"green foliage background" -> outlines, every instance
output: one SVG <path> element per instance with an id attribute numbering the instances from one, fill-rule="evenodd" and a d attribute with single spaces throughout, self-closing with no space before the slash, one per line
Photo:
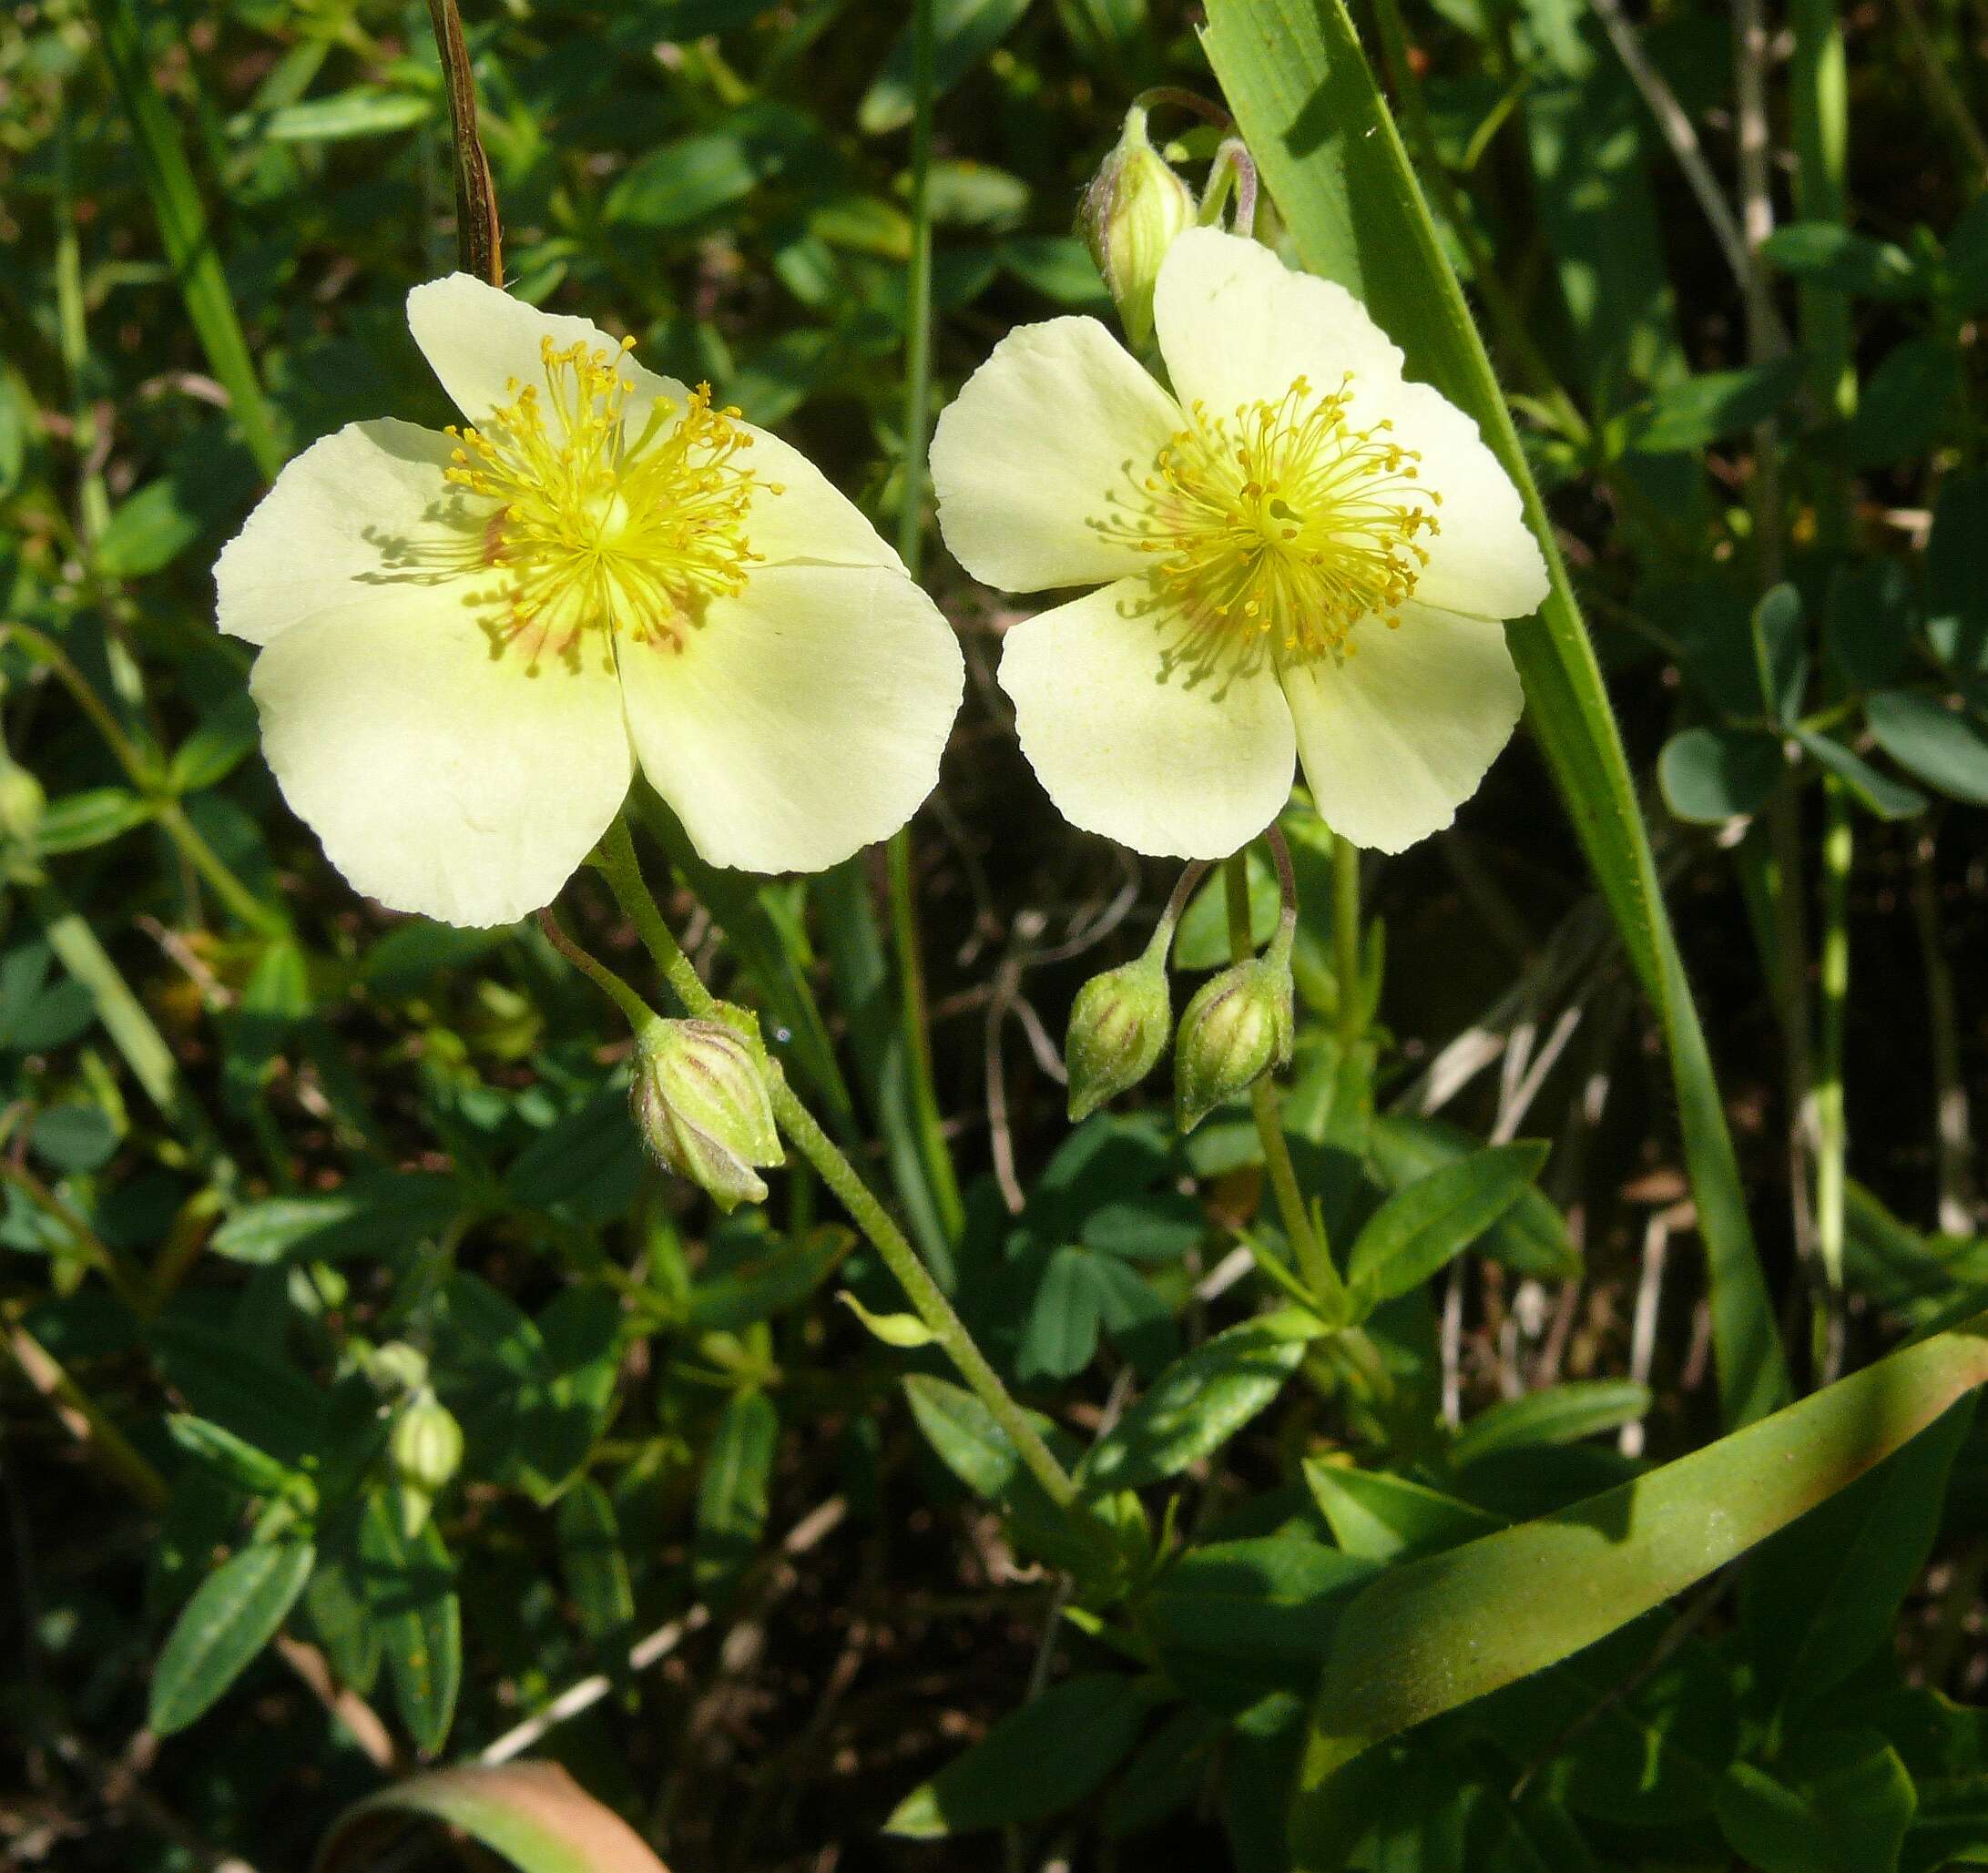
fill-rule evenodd
<path id="1" fill-rule="evenodd" d="M 242 650 L 211 628 L 212 555 L 288 453 L 346 421 L 451 416 L 406 335 L 407 288 L 454 263 L 446 110 L 418 7 L 18 7 L 0 32 L 0 1369 L 9 1581 L 0 1828 L 24 1865 L 211 1867 L 231 1851 L 260 1868 L 304 1865 L 331 1820 L 418 1759 L 473 1758 L 594 1673 L 604 1695 L 532 1737 L 692 1868 L 1231 1866 L 1772 1873 L 1988 1865 L 1983 1449 L 1965 1405 L 1691 1597 L 1626 1545 L 1614 1593 L 1655 1606 L 1599 1646 L 1329 1763 L 1332 1740 L 1432 1616 L 1412 1568 L 1443 1552 L 1590 1500 L 1745 1522 L 1765 1444 L 1655 1469 L 1774 1402 L 1709 1353 L 1785 1343 L 1793 1390 L 1988 1306 L 1970 1122 L 1988 1052 L 1988 150 L 1979 130 L 1987 19 L 1936 1 L 1736 17 L 1708 0 L 1669 0 L 1651 18 L 1557 1 L 1453 0 L 1356 20 L 1509 394 L 1623 727 L 1718 1087 L 1668 1066 L 1641 937 L 1598 892 L 1553 786 L 1566 727 L 1533 687 L 1534 743 L 1503 760 L 1456 831 L 1370 870 L 1357 982 L 1332 931 L 1331 840 L 1300 800 L 1300 1028 L 1284 1125 L 1363 1317 L 1320 1331 L 1286 1306 L 1292 1276 L 1240 1105 L 1178 1140 L 1162 1090 L 1067 1134 L 1045 1045 L 1086 974 L 1135 952 L 1173 882 L 1060 824 L 1020 759 L 991 681 L 1013 614 L 933 545 L 929 579 L 967 652 L 968 698 L 939 795 L 896 858 L 922 923 L 931 1103 L 902 1021 L 901 938 L 882 861 L 803 883 L 713 874 L 647 809 L 669 909 L 710 981 L 761 1011 L 793 1078 L 901 1216 L 1001 1371 L 1084 1473 L 1105 1544 L 1022 1471 L 1012 1446 L 931 1351 L 880 1345 L 832 1296 L 902 1306 L 881 1266 L 804 1174 L 722 1222 L 644 1162 L 626 1118 L 627 1039 L 537 931 L 460 932 L 362 903 L 281 806 L 256 749 Z M 467 20 L 509 275 L 805 446 L 881 522 L 903 498 L 911 30 L 867 0 L 510 5 Z M 941 400 L 1013 324 L 1067 311 L 1110 314 L 1070 214 L 1131 97 L 1152 85 L 1216 90 L 1196 19 L 1169 0 L 946 0 L 936 8 L 935 361 Z M 1216 7 L 1215 57 L 1278 202 L 1259 228 L 1320 270 L 1349 273 L 1446 385 L 1415 203 L 1389 194 L 1334 7 Z M 464 1470 L 410 1535 L 386 1442 L 400 1395 L 366 1376 L 372 1349 L 415 1346 L 467 1437 Z M 1814 1501 L 1855 1469 L 1882 1415 L 1978 1376 L 1964 1342 L 1937 1339 L 1879 1369 L 1795 1450 Z M 1654 77 L 1738 229 L 1740 266 L 1722 246 L 1650 107 Z M 639 952 L 604 891 L 583 879 L 568 921 L 637 973 Z M 1510 1616 L 1550 1657 L 1576 1624 L 1572 1596 L 1539 1589 Z M 1227 959 L 1220 891 L 1204 892 L 1182 931 L 1191 974 Z M 1730 1131 L 1745 1205 L 1721 1209 L 1704 1169 Z M 1768 161 L 1750 172 L 1735 133 L 1757 75 Z M 1274 910 L 1268 867 L 1250 891 L 1259 936 Z"/>

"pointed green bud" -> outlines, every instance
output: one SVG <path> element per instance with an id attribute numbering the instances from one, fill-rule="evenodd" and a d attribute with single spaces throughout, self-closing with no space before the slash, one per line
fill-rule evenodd
<path id="1" fill-rule="evenodd" d="M 1190 1002 L 1180 1023 L 1176 1053 L 1176 1107 L 1179 1129 L 1189 1132 L 1212 1107 L 1248 1090 L 1261 1075 L 1290 1062 L 1294 1027 L 1293 988 L 1287 953 L 1275 944 L 1268 954 L 1235 964 L 1204 984 Z"/>
<path id="2" fill-rule="evenodd" d="M 1116 305 L 1127 339 L 1135 351 L 1146 349 L 1152 340 L 1154 292 L 1162 260 L 1175 239 L 1197 223 L 1197 209 L 1193 194 L 1147 138 L 1146 110 L 1136 104 L 1127 113 L 1120 138 L 1085 192 L 1077 218 L 1079 230 Z"/>
<path id="3" fill-rule="evenodd" d="M 664 1166 L 698 1185 L 728 1213 L 742 1202 L 764 1202 L 768 1193 L 755 1168 L 784 1162 L 760 1062 L 750 1040 L 722 1021 L 669 1020 L 657 1022 L 638 1038 L 637 1067 L 631 1096 L 637 1124 L 647 1144 Z"/>
<path id="4" fill-rule="evenodd" d="M 389 1457 L 400 1490 L 402 1522 L 405 1535 L 411 1540 L 425 1522 L 433 1501 L 460 1468 L 464 1448 L 464 1434 L 456 1419 L 428 1388 L 423 1387 L 398 1415 L 390 1436 Z"/>
<path id="5" fill-rule="evenodd" d="M 1149 1073 L 1164 1051 L 1171 1028 L 1171 1003 L 1162 956 L 1150 950 L 1137 959 L 1093 977 L 1082 985 L 1074 1003 L 1065 1037 L 1065 1061 L 1068 1072 L 1068 1115 L 1077 1124 L 1109 1100 L 1137 1085 Z"/>

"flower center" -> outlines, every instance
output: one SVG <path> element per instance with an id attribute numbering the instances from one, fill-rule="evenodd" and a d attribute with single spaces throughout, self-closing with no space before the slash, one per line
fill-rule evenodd
<path id="1" fill-rule="evenodd" d="M 547 652 L 576 661 L 585 632 L 594 628 L 613 641 L 676 646 L 711 597 L 737 594 L 760 555 L 750 549 L 745 525 L 755 492 L 781 493 L 736 460 L 752 443 L 735 409 L 713 410 L 709 385 L 700 385 L 676 422 L 674 402 L 658 398 L 638 434 L 627 434 L 623 417 L 632 385 L 616 369 L 633 340 L 613 354 L 578 343 L 561 349 L 548 334 L 541 342 L 545 385 L 507 381 L 508 397 L 484 426 L 448 431 L 458 442 L 446 479 L 497 504 L 484 531 L 481 558 L 505 580 L 489 626 L 497 653 L 515 647 L 534 670 Z"/>
<path id="2" fill-rule="evenodd" d="M 1436 534 L 1441 494 L 1419 483 L 1420 453 L 1393 441 L 1389 420 L 1356 429 L 1350 419 L 1353 377 L 1349 372 L 1334 392 L 1320 394 L 1300 375 L 1279 401 L 1238 405 L 1231 415 L 1212 414 L 1199 399 L 1188 408 L 1188 422 L 1159 452 L 1150 471 L 1116 496 L 1099 531 L 1154 556 L 1151 606 L 1178 613 L 1187 629 L 1166 651 L 1167 667 L 1185 667 L 1191 680 L 1253 672 L 1267 656 L 1295 662 L 1353 654 L 1352 631 L 1370 616 L 1395 627 L 1429 557 L 1418 536 Z"/>

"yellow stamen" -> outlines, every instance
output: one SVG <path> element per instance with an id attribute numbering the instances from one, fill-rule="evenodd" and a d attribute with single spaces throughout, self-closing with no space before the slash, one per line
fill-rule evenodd
<path id="1" fill-rule="evenodd" d="M 584 635 L 593 629 L 620 643 L 677 646 L 711 597 L 737 594 L 760 555 L 750 549 L 745 525 L 756 492 L 781 493 L 736 460 L 752 443 L 735 409 L 713 410 L 708 384 L 692 392 L 678 422 L 671 401 L 658 398 L 638 434 L 627 434 L 623 419 L 633 384 L 617 369 L 632 339 L 616 354 L 578 343 L 561 349 L 549 335 L 541 341 L 544 383 L 507 382 L 508 397 L 484 426 L 460 430 L 447 480 L 496 504 L 482 534 L 482 560 L 505 576 L 492 636 L 498 653 L 515 647 L 533 669 L 546 652 L 576 660 Z"/>
<path id="2" fill-rule="evenodd" d="M 1435 534 L 1441 495 L 1420 482 L 1420 454 L 1394 441 L 1390 421 L 1355 429 L 1350 420 L 1353 378 L 1349 372 L 1335 391 L 1321 395 L 1300 375 L 1279 401 L 1239 405 L 1229 414 L 1211 413 L 1198 399 L 1188 409 L 1189 422 L 1160 449 L 1148 473 L 1132 470 L 1098 531 L 1157 558 L 1149 577 L 1152 605 L 1183 616 L 1188 628 L 1167 651 L 1168 667 L 1185 667 L 1191 679 L 1250 672 L 1268 656 L 1293 663 L 1353 654 L 1353 628 L 1371 616 L 1394 627 L 1429 558 L 1420 536 Z"/>

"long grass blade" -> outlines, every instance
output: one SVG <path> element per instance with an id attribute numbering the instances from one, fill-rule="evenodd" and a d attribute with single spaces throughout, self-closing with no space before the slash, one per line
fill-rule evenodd
<path id="1" fill-rule="evenodd" d="M 1576 599 L 1502 393 L 1392 120 L 1341 0 L 1210 0 L 1204 45 L 1306 267 L 1356 291 L 1407 352 L 1412 368 L 1472 415 L 1520 490 L 1552 575 L 1552 592 L 1539 616 L 1507 627 L 1526 692 L 1531 723 L 1640 980 L 1657 1011 L 1668 1049 L 1688 1170 L 1710 1268 L 1714 1342 L 1725 1420 L 1745 1424 L 1789 1396 L 1788 1372 L 1707 1044 L 1676 946 L 1627 763 Z"/>

